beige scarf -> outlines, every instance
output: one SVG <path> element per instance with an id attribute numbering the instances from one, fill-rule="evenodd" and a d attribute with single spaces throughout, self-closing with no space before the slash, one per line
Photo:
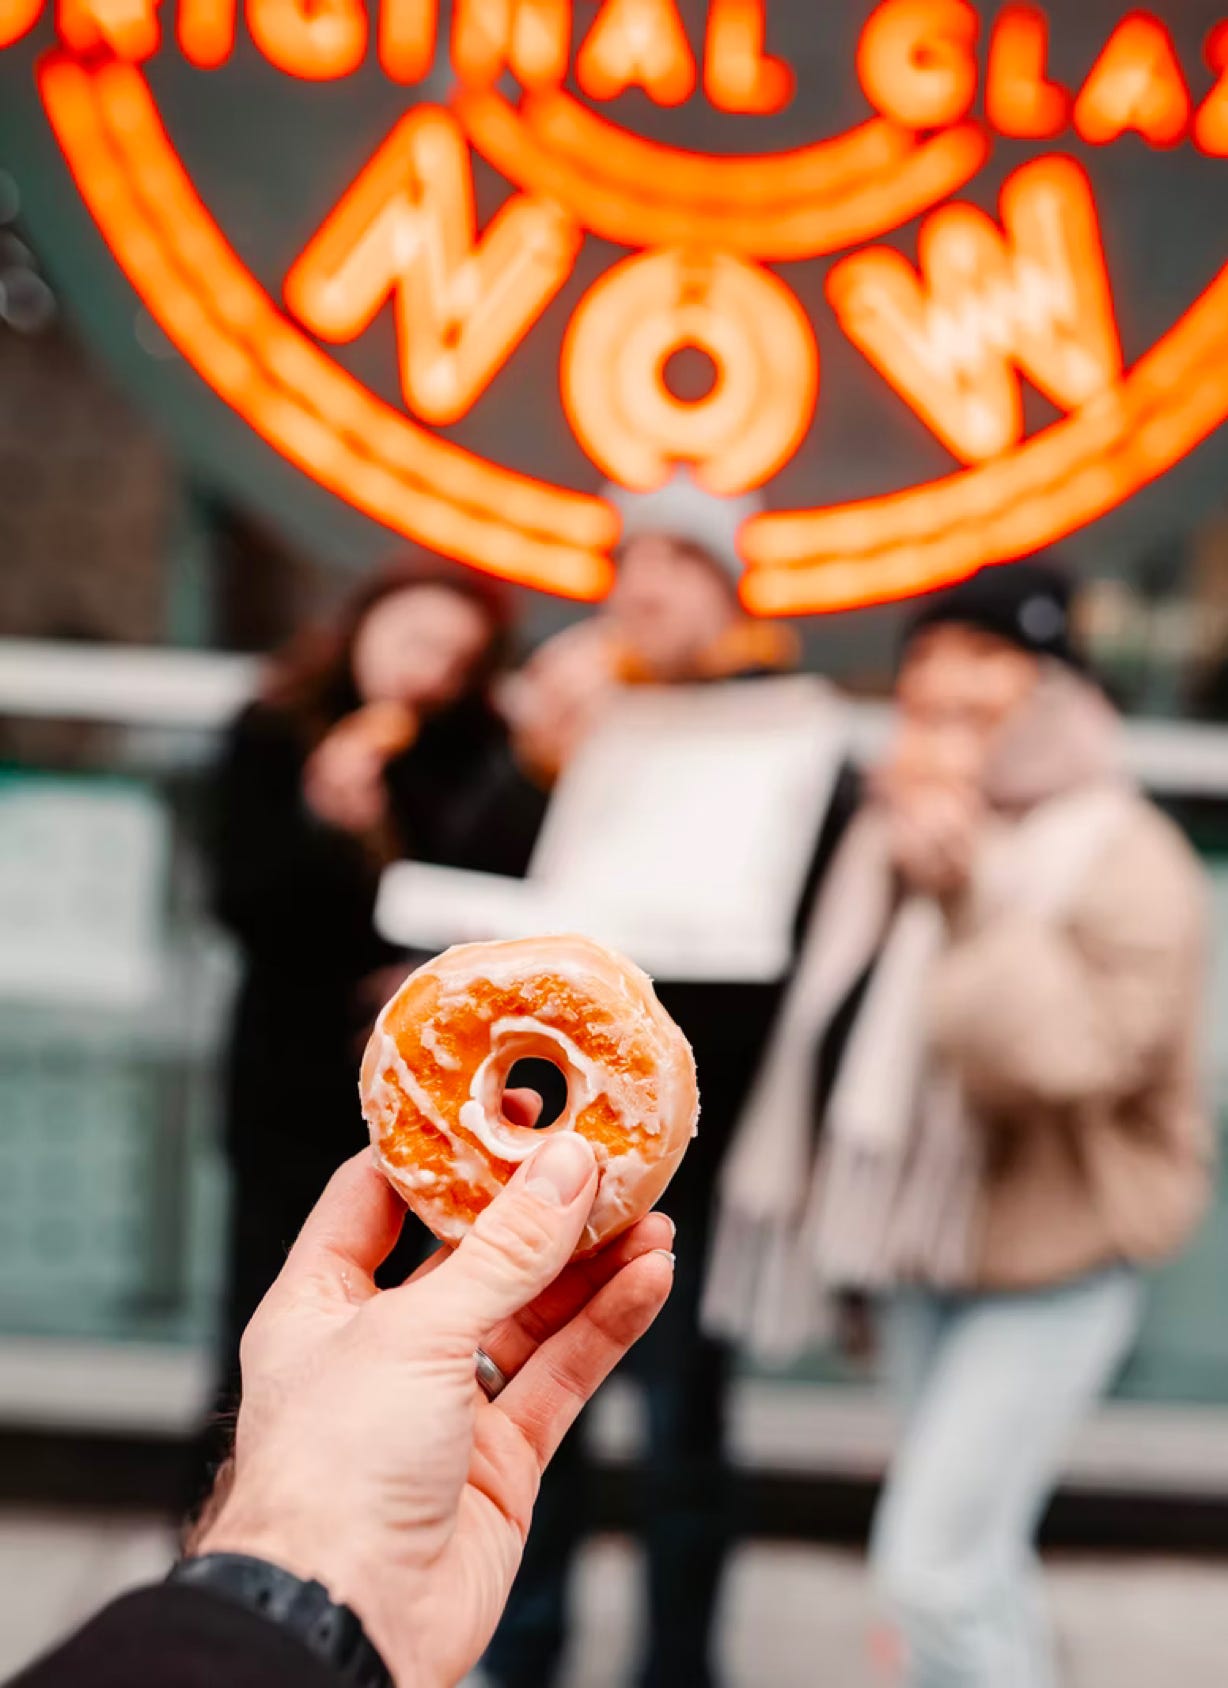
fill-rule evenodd
<path id="1" fill-rule="evenodd" d="M 834 862 L 806 932 L 797 969 L 722 1175 L 718 1220 L 703 1313 L 708 1329 L 750 1343 L 765 1357 L 787 1357 L 824 1328 L 824 1288 L 879 1288 L 916 1279 L 953 1287 L 971 1280 L 977 1244 L 983 1141 L 954 1074 L 926 1049 L 925 985 L 947 939 L 946 920 L 937 905 L 922 896 L 897 898 L 885 817 L 871 805 L 855 820 Z M 1059 922 L 1126 812 L 1129 791 L 1117 768 L 1115 718 L 1097 691 L 1063 668 L 1047 670 L 1030 705 L 1004 734 L 985 786 L 999 813 L 979 856 L 970 893 L 974 920 L 1010 906 Z M 809 1079 L 815 1048 L 837 1010 L 876 955 L 877 961 L 830 1099 L 817 1156 L 814 1152 Z"/>

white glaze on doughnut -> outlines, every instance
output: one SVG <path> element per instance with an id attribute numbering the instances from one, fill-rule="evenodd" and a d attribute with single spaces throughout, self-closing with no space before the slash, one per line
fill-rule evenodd
<path id="1" fill-rule="evenodd" d="M 437 1130 L 448 1140 L 457 1172 L 479 1188 L 488 1189 L 492 1194 L 500 1187 L 485 1160 L 475 1153 L 443 1115 L 401 1056 L 394 1040 L 382 1027 L 382 1014 L 374 1035 L 378 1037 L 376 1077 L 368 1087 L 368 1093 L 377 1110 L 373 1124 L 379 1136 L 373 1147 L 387 1176 L 392 1170 L 379 1153 L 382 1141 L 395 1124 L 403 1096 L 408 1097 Z M 387 1076 L 390 1070 L 395 1077 L 395 1086 L 390 1086 Z M 431 1173 L 429 1183 L 436 1181 Z M 395 1176 L 404 1176 L 398 1169 Z"/>
<path id="2" fill-rule="evenodd" d="M 429 1052 L 440 1067 L 449 1070 L 459 1070 L 461 1063 L 458 1057 L 444 1046 L 440 1041 L 436 1027 L 429 1022 L 422 1027 L 421 1040 L 424 1048 Z"/>
<path id="3" fill-rule="evenodd" d="M 632 1150 L 618 1156 L 605 1156 L 601 1166 L 599 1188 L 585 1233 L 586 1240 L 591 1241 L 598 1236 L 615 1233 L 638 1216 L 637 1185 L 642 1182 L 648 1164 L 642 1154 Z"/>
<path id="4" fill-rule="evenodd" d="M 379 1165 L 427 1224 L 445 1241 L 458 1241 L 472 1221 L 472 1214 L 540 1144 L 543 1133 L 512 1125 L 502 1113 L 502 1094 L 514 1061 L 528 1054 L 554 1061 L 568 1079 L 568 1104 L 549 1132 L 578 1129 L 591 1139 L 599 1165 L 598 1191 L 581 1247 L 594 1247 L 632 1223 L 659 1196 L 694 1131 L 697 1104 L 693 1059 L 684 1038 L 656 1000 L 650 981 L 638 968 L 584 938 L 563 937 L 455 947 L 417 972 L 380 1014 L 363 1069 L 362 1096 Z M 443 1143 L 455 1178 L 415 1163 L 405 1151 L 415 1140 L 438 1169 L 439 1149 L 413 1137 L 415 1116 Z M 481 1051 L 461 1101 L 455 1095 L 456 1073 L 465 1071 L 467 1050 Z M 406 1061 L 389 1026 L 389 1012 L 400 1003 L 400 1034 L 417 1056 Z M 593 1025 L 600 1057 L 579 1046 L 576 1025 Z M 492 993 L 527 1002 L 520 1015 L 488 1000 Z M 445 1108 L 431 1092 L 433 1084 L 448 1100 Z M 423 1001 L 419 1019 L 412 1018 L 416 999 Z M 396 1144 L 395 1160 L 384 1151 Z"/>

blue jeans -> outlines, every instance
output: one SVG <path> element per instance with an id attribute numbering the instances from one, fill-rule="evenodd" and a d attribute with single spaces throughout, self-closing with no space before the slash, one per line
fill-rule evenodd
<path id="1" fill-rule="evenodd" d="M 1110 1384 L 1133 1341 L 1141 1316 L 1142 1288 L 1138 1273 L 1123 1265 L 1042 1292 L 948 1297 L 919 1290 L 899 1293 L 888 1308 L 886 1341 L 889 1376 L 903 1414 L 902 1436 L 875 1522 L 871 1552 L 874 1575 L 906 1643 L 908 1688 L 1054 1688 L 1057 1678 L 1033 1548 L 1034 1533 L 1057 1478 L 1068 1439 Z"/>

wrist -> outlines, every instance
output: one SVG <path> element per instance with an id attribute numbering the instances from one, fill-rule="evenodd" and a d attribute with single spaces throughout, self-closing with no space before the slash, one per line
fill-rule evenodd
<path id="1" fill-rule="evenodd" d="M 262 1554 L 215 1550 L 184 1560 L 172 1568 L 167 1580 L 246 1610 L 295 1640 L 336 1678 L 339 1688 L 395 1688 L 387 1654 L 377 1647 L 359 1613 L 316 1579 L 306 1578 Z"/>
<path id="2" fill-rule="evenodd" d="M 258 1518 L 239 1500 L 226 1502 L 213 1522 L 191 1546 L 192 1560 L 232 1556 L 267 1563 L 305 1584 L 319 1584 L 335 1604 L 353 1611 L 372 1645 L 386 1661 L 391 1659 L 391 1640 L 382 1617 L 382 1604 L 377 1595 L 378 1579 L 369 1574 L 346 1545 L 347 1532 L 280 1526 L 271 1519 Z"/>

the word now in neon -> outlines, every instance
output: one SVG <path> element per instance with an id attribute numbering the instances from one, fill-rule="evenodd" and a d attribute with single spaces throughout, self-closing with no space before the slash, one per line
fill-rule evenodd
<path id="1" fill-rule="evenodd" d="M 1020 168 L 1002 193 L 1003 230 L 973 206 L 944 206 L 922 224 L 918 272 L 894 249 L 872 248 L 845 258 L 832 272 L 828 288 L 837 317 L 852 339 L 959 458 L 978 462 L 1012 447 L 1024 434 L 1018 370 L 1066 411 L 1109 389 L 1121 375 L 1121 358 L 1092 189 L 1071 160 L 1051 158 Z M 562 399 L 579 440 L 605 473 L 631 486 L 659 485 L 679 457 L 696 464 L 711 489 L 733 493 L 762 484 L 792 456 L 812 419 L 818 386 L 818 355 L 812 328 L 790 290 L 768 270 L 734 256 L 673 247 L 626 259 L 592 287 L 575 312 L 562 355 Z M 402 119 L 289 273 L 286 297 L 297 318 L 323 339 L 348 341 L 363 331 L 390 298 L 395 304 L 403 392 L 409 409 L 438 425 L 464 416 L 568 278 L 582 231 L 549 199 L 517 194 L 477 239 L 468 151 L 457 119 L 439 107 L 421 106 Z M 671 394 L 661 375 L 669 356 L 686 345 L 705 351 L 719 375 L 707 396 L 684 403 Z"/>

